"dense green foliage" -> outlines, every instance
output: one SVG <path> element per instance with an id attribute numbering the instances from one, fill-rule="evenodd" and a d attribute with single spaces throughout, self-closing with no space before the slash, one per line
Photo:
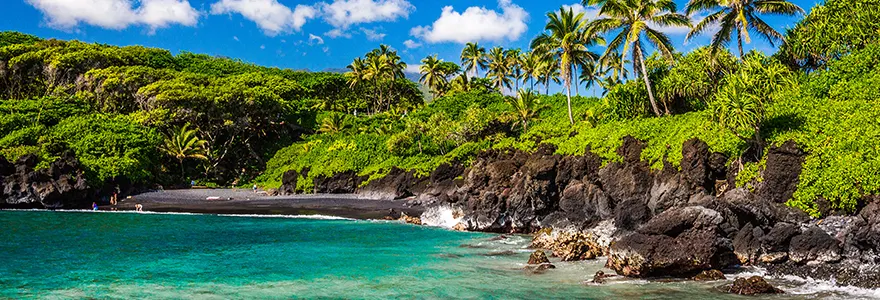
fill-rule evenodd
<path id="1" fill-rule="evenodd" d="M 880 41 L 880 0 L 831 0 L 824 4 L 813 8 L 808 16 L 794 27 L 788 30 L 787 35 L 788 42 L 782 46 L 779 53 L 782 59 L 791 64 L 810 70 L 824 67 L 827 63 L 851 52 Z"/>
<path id="2" fill-rule="evenodd" d="M 753 7 L 742 7 L 723 1 L 691 1 L 691 11 L 712 10 L 721 24 L 715 44 L 678 54 L 667 37 L 649 26 L 689 23 L 688 17 L 678 14 L 673 1 L 584 1 L 601 5 L 599 21 L 585 22 L 580 14 L 562 10 L 528 51 L 467 45 L 460 56 L 465 68 L 432 56 L 423 60 L 421 80 L 437 99 L 424 105 L 419 87 L 401 76 L 406 66 L 394 50 L 384 45 L 353 61 L 346 74 L 313 73 L 267 68 L 229 59 L 139 47 L 122 47 L 41 39 L 16 33 L 0 33 L 0 94 L 9 100 L 0 100 L 0 154 L 12 160 L 23 154 L 37 154 L 44 164 L 65 151 L 73 151 L 96 180 L 111 180 L 124 177 L 140 182 L 178 183 L 190 178 L 227 185 L 254 181 L 267 187 L 278 187 L 285 171 L 300 170 L 297 191 L 312 192 L 315 179 L 349 171 L 375 180 L 396 167 L 424 176 L 444 162 L 469 163 L 478 152 L 492 149 L 534 151 L 540 143 L 554 144 L 559 154 L 578 155 L 590 150 L 607 162 L 620 160 L 616 151 L 627 134 L 647 143 L 641 157 L 655 169 L 680 165 L 682 143 L 696 137 L 730 157 L 731 168 L 739 171 L 736 185 L 752 188 L 761 182 L 769 148 L 793 139 L 807 154 L 796 194 L 787 203 L 817 216 L 833 210 L 852 212 L 860 206 L 863 196 L 880 194 L 880 52 L 876 39 L 880 22 L 876 0 L 832 1 L 817 7 L 783 37 L 759 27 L 750 31 L 788 42 L 776 54 L 744 53 L 737 57 L 719 47 L 738 35 L 734 8 L 747 13 L 800 10 L 782 0 L 772 9 L 760 8 L 769 2 L 739 1 Z M 603 98 L 570 95 L 570 84 L 578 95 L 579 83 L 602 86 Z M 609 45 L 601 57 L 588 52 L 586 45 L 600 44 L 606 31 Z M 548 95 L 550 82 L 566 85 L 566 94 Z M 749 26 L 763 26 L 757 15 L 748 15 Z M 545 96 L 530 91 L 536 84 L 544 86 Z M 658 51 L 646 54 L 647 45 Z"/>
<path id="3" fill-rule="evenodd" d="M 478 152 L 487 149 L 533 151 L 541 142 L 556 145 L 560 154 L 579 154 L 592 151 L 608 162 L 620 159 L 615 151 L 620 146 L 622 137 L 630 135 L 647 143 L 641 157 L 656 169 L 680 164 L 682 143 L 695 137 L 707 142 L 713 151 L 722 152 L 731 158 L 731 167 L 740 170 L 737 185 L 749 187 L 762 180 L 761 173 L 766 164 L 766 149 L 792 139 L 808 153 L 797 192 L 788 203 L 817 216 L 833 209 L 851 212 L 857 208 L 862 195 L 880 193 L 880 164 L 877 141 L 880 136 L 880 111 L 875 101 L 880 95 L 880 47 L 856 40 L 831 60 L 826 71 L 808 73 L 813 69 L 794 69 L 783 52 L 771 57 L 756 52 L 745 54 L 740 60 L 724 50 L 703 47 L 688 53 L 654 54 L 643 59 L 636 53 L 636 63 L 646 65 L 637 69 L 635 78 L 628 78 L 626 65 L 633 63 L 616 51 L 597 61 L 582 61 L 581 82 L 595 82 L 607 90 L 604 98 L 571 97 L 573 125 L 569 124 L 567 96 L 559 94 L 532 98 L 533 94 L 522 92 L 517 97 L 501 96 L 490 89 L 479 92 L 451 93 L 422 108 L 405 115 L 382 114 L 366 118 L 347 118 L 345 129 L 312 136 L 278 152 L 268 164 L 261 181 L 269 186 L 277 186 L 283 173 L 288 170 L 310 170 L 298 183 L 301 191 L 310 192 L 314 178 L 347 171 L 377 179 L 394 166 L 424 175 L 441 163 L 455 160 L 466 162 Z M 535 71 L 529 56 L 541 58 L 540 47 L 522 55 L 517 65 L 506 64 L 509 51 L 498 49 L 487 51 L 474 44 L 466 46 L 462 56 L 467 71 L 475 74 L 484 68 L 495 90 L 509 89 L 516 80 L 542 82 L 560 77 L 558 67 L 555 75 L 543 76 L 548 69 Z M 844 1 L 830 1 L 827 8 L 819 7 L 795 28 L 806 33 L 821 30 L 810 25 L 832 8 L 846 5 Z M 669 116 L 654 117 L 646 82 L 652 83 L 659 100 L 658 109 L 671 111 Z M 860 30 L 872 31 L 875 23 L 857 25 L 846 39 Z M 801 40 L 802 45 L 825 43 L 820 40 Z M 516 75 L 515 68 L 530 76 Z M 743 157 L 748 152 L 758 157 Z M 831 207 L 822 208 L 823 200 Z"/>
<path id="4" fill-rule="evenodd" d="M 142 183 L 174 184 L 195 179 L 223 184 L 252 180 L 264 168 L 266 160 L 278 150 L 317 129 L 316 115 L 323 111 L 355 112 L 367 110 L 374 95 L 370 83 L 351 89 L 344 74 L 305 72 L 262 67 L 236 60 L 191 53 L 172 55 L 169 51 L 136 46 L 120 47 L 74 41 L 45 40 L 15 32 L 1 32 L 0 37 L 0 93 L 5 99 L 0 105 L 3 114 L 0 118 L 0 153 L 10 160 L 25 154 L 37 154 L 45 163 L 65 150 L 73 150 L 98 180 L 117 180 L 120 176 Z M 158 145 L 164 144 L 157 133 L 176 130 L 191 124 L 192 136 L 202 141 L 203 159 L 197 162 L 183 162 L 177 157 L 160 153 Z M 396 77 L 391 92 L 396 98 L 377 110 L 410 108 L 420 105 L 422 98 L 416 84 Z M 184 167 L 182 172 L 169 171 L 155 166 L 179 164 Z"/>

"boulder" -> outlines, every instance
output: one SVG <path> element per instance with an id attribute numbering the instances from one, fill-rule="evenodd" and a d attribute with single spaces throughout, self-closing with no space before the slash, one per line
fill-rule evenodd
<path id="1" fill-rule="evenodd" d="M 573 261 L 593 259 L 603 254 L 602 248 L 598 244 L 595 237 L 591 234 L 587 233 L 556 230 L 546 228 L 537 232 L 530 246 L 533 248 L 539 248 L 551 250 L 554 256 L 558 257 L 563 261 Z"/>
<path id="2" fill-rule="evenodd" d="M 741 264 L 753 264 L 758 261 L 761 248 L 761 242 L 764 236 L 764 232 L 758 227 L 754 227 L 749 223 L 738 232 L 733 240 L 734 253 Z"/>
<path id="3" fill-rule="evenodd" d="M 713 269 L 711 270 L 706 270 L 693 277 L 694 282 L 695 281 L 713 281 L 722 280 L 726 279 L 726 278 L 722 272 L 718 270 Z"/>
<path id="4" fill-rule="evenodd" d="M 756 193 L 757 198 L 777 203 L 783 203 L 790 200 L 795 191 L 798 183 L 798 179 L 801 172 L 806 153 L 798 147 L 794 141 L 790 140 L 777 147 L 771 147 L 767 155 L 766 166 L 762 174 L 763 179 Z"/>
<path id="5" fill-rule="evenodd" d="M 296 189 L 298 181 L 299 176 L 299 172 L 295 170 L 290 170 L 285 172 L 282 176 L 282 185 L 279 187 L 278 192 L 279 195 L 291 195 L 296 194 Z"/>
<path id="6" fill-rule="evenodd" d="M 530 256 L 527 264 L 532 265 L 536 265 L 540 264 L 551 263 L 550 262 L 543 250 L 535 250 Z"/>
<path id="7" fill-rule="evenodd" d="M 826 263 L 839 261 L 841 259 L 839 242 L 817 227 L 811 227 L 801 234 L 794 237 L 791 240 L 789 251 L 789 259 L 797 263 Z"/>
<path id="8" fill-rule="evenodd" d="M 592 281 L 591 279 L 591 283 L 598 284 L 602 284 L 606 283 L 606 278 L 614 277 L 616 275 L 610 274 L 605 274 L 603 271 L 599 270 L 594 275 Z"/>
<path id="9" fill-rule="evenodd" d="M 729 286 L 728 291 L 729 293 L 743 295 L 772 294 L 784 293 L 783 291 L 767 283 L 765 279 L 759 276 L 754 276 L 747 278 L 738 278 Z"/>
<path id="10" fill-rule="evenodd" d="M 695 206 L 671 209 L 657 216 L 641 227 L 634 233 L 624 236 L 610 246 L 607 266 L 623 276 L 638 277 L 670 276 L 683 277 L 690 277 L 704 270 L 724 268 L 734 263 L 731 244 L 729 240 L 719 235 L 717 227 L 723 220 L 718 212 L 704 207 Z"/>

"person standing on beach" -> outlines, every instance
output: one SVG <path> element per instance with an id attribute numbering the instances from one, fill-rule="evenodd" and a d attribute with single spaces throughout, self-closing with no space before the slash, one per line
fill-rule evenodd
<path id="1" fill-rule="evenodd" d="M 253 192 L 256 193 L 258 192 L 258 187 L 255 183 L 253 186 Z"/>
<path id="2" fill-rule="evenodd" d="M 95 201 L 94 203 L 93 201 L 92 206 L 93 211 L 97 211 L 98 210 L 98 206 Z"/>

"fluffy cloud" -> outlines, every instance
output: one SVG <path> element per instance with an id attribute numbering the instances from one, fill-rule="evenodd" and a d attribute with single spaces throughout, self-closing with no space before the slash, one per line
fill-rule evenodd
<path id="1" fill-rule="evenodd" d="M 378 31 L 378 29 L 373 28 L 375 29 L 360 28 L 360 29 L 364 34 L 367 38 L 368 40 L 373 41 L 381 41 L 387 35 L 384 33 L 382 33 Z"/>
<path id="2" fill-rule="evenodd" d="M 315 43 L 314 44 L 320 45 L 324 44 L 324 42 L 323 38 L 320 37 L 313 34 L 309 34 L 309 43 L 311 44 Z"/>
<path id="3" fill-rule="evenodd" d="M 480 7 L 470 7 L 461 13 L 454 10 L 452 6 L 447 6 L 442 9 L 441 16 L 432 25 L 415 27 L 411 31 L 411 35 L 418 37 L 430 43 L 449 42 L 463 43 L 487 40 L 489 41 L 516 40 L 527 30 L 526 22 L 529 16 L 523 8 L 514 4 L 509 0 L 499 0 L 498 2 L 501 12 Z"/>
<path id="4" fill-rule="evenodd" d="M 336 38 L 341 37 L 350 38 L 352 34 L 347 33 L 341 29 L 337 28 L 331 30 L 324 33 L 325 36 L 332 38 Z"/>
<path id="5" fill-rule="evenodd" d="M 298 31 L 310 19 L 315 18 L 318 14 L 318 10 L 313 7 L 304 5 L 297 5 L 293 10 L 275 0 L 222 0 L 211 5 L 211 14 L 228 14 L 237 13 L 254 22 L 268 35 L 273 36 L 283 32 Z"/>
<path id="6" fill-rule="evenodd" d="M 410 39 L 403 42 L 404 46 L 408 48 L 409 49 L 417 48 L 421 46 L 421 44 Z"/>
<path id="7" fill-rule="evenodd" d="M 321 3 L 316 6 L 320 7 L 326 22 L 338 28 L 347 28 L 352 25 L 356 24 L 383 21 L 394 21 L 400 18 L 407 18 L 409 14 L 415 7 L 406 0 L 336 0 L 329 4 L 325 3 Z"/>
<path id="8" fill-rule="evenodd" d="M 563 5 L 562 7 L 567 10 L 567 9 L 571 9 L 575 14 L 580 13 L 584 13 L 585 21 L 591 21 L 597 18 L 599 11 L 598 7 L 585 7 L 581 4 L 578 3 L 570 5 Z"/>
<path id="9" fill-rule="evenodd" d="M 420 67 L 423 65 L 417 64 L 407 64 L 407 65 L 404 71 L 405 73 L 418 74 L 420 73 Z"/>
<path id="10" fill-rule="evenodd" d="M 49 26 L 66 29 L 75 27 L 82 23 L 109 29 L 124 29 L 130 26 L 143 25 L 154 30 L 176 24 L 188 26 L 194 26 L 198 23 L 199 14 L 190 4 L 187 0 L 139 0 L 140 6 L 135 8 L 132 0 L 27 0 L 25 1 L 42 12 Z"/>

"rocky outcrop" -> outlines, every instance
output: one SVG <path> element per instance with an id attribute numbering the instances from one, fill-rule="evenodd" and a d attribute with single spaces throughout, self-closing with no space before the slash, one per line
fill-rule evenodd
<path id="1" fill-rule="evenodd" d="M 728 291 L 733 294 L 746 295 L 769 294 L 785 293 L 783 291 L 767 283 L 765 279 L 759 276 L 753 276 L 748 278 L 737 278 L 729 287 Z"/>
<path id="2" fill-rule="evenodd" d="M 290 170 L 285 172 L 282 176 L 282 184 L 276 192 L 280 195 L 291 195 L 296 194 L 296 190 L 299 176 L 299 172 L 295 170 Z"/>
<path id="3" fill-rule="evenodd" d="M 789 200 L 795 191 L 802 168 L 806 153 L 799 148 L 793 141 L 788 141 L 778 147 L 771 147 L 768 153 L 766 167 L 763 172 L 763 180 L 759 186 L 756 194 L 758 198 L 777 203 L 783 203 Z"/>
<path id="4" fill-rule="evenodd" d="M 603 250 L 598 244 L 594 236 L 588 233 L 554 230 L 548 228 L 538 232 L 530 245 L 531 248 L 549 249 L 554 256 L 558 257 L 563 261 L 575 261 L 593 259 L 603 254 Z"/>
<path id="5" fill-rule="evenodd" d="M 352 171 L 348 171 L 339 173 L 329 177 L 320 176 L 313 179 L 314 185 L 315 193 L 340 194 L 347 194 L 354 193 L 363 181 L 367 179 L 365 176 L 358 176 L 356 172 Z"/>
<path id="6" fill-rule="evenodd" d="M 858 215 L 828 217 L 822 220 L 813 220 L 801 211 L 783 205 L 795 192 L 805 154 L 793 141 L 768 149 L 766 167 L 754 191 L 733 186 L 738 168 L 728 168 L 729 157 L 711 150 L 705 142 L 693 138 L 683 143 L 679 168 L 665 161 L 659 171 L 640 159 L 646 143 L 626 136 L 616 151 L 621 160 L 606 163 L 586 148 L 583 155 L 559 156 L 553 146 L 541 144 L 535 152 L 491 150 L 478 154 L 467 169 L 456 163 L 440 165 L 430 176 L 418 178 L 411 172 L 392 168 L 387 176 L 360 187 L 364 179 L 353 173 L 337 174 L 330 178 L 315 179 L 315 187 L 318 192 L 353 191 L 383 199 L 411 198 L 412 204 L 448 207 L 464 215 L 454 226 L 460 230 L 511 233 L 538 233 L 531 246 L 547 250 L 563 261 L 589 259 L 602 255 L 607 256 L 606 266 L 621 275 L 640 277 L 718 278 L 718 271 L 745 265 L 760 265 L 780 274 L 806 274 L 822 271 L 837 282 L 872 287 L 879 287 L 880 242 L 880 199 L 865 198 L 866 205 Z"/>
<path id="7" fill-rule="evenodd" d="M 724 268 L 731 264 L 732 250 L 728 239 L 719 234 L 718 226 L 723 220 L 722 215 L 716 211 L 700 206 L 692 206 L 671 209 L 652 219 L 634 233 L 624 236 L 611 245 L 607 266 L 619 274 L 632 277 L 671 276 L 689 277 L 704 270 Z"/>
<path id="8" fill-rule="evenodd" d="M 722 280 L 726 279 L 726 278 L 722 272 L 718 270 L 709 270 L 703 271 L 694 277 L 693 278 L 694 281 L 711 281 Z"/>
<path id="9" fill-rule="evenodd" d="M 0 208 L 47 208 L 54 209 L 65 208 L 69 209 L 90 207 L 91 202 L 95 200 L 95 193 L 88 183 L 79 162 L 69 151 L 50 164 L 48 168 L 34 170 L 39 161 L 35 155 L 25 155 L 12 164 L 4 159 L 0 161 L 0 178 L 2 178 L 2 190 Z"/>

